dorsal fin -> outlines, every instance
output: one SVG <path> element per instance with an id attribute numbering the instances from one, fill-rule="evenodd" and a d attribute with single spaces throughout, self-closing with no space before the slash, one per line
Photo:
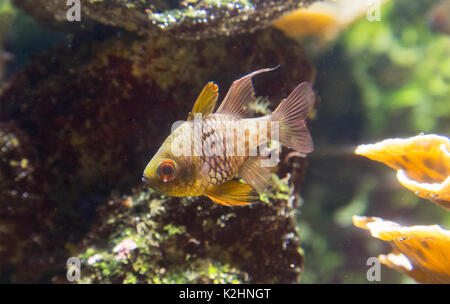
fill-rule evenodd
<path id="1" fill-rule="evenodd" d="M 206 84 L 196 101 L 191 112 L 189 113 L 187 121 L 192 120 L 194 113 L 201 113 L 205 116 L 212 113 L 215 107 L 218 97 L 218 86 L 214 82 L 210 82 Z"/>
<path id="2" fill-rule="evenodd" d="M 227 94 L 221 104 L 216 113 L 223 114 L 229 114 L 238 116 L 242 118 L 247 116 L 247 111 L 245 107 L 247 104 L 255 101 L 254 90 L 252 83 L 252 77 L 260 73 L 271 71 L 277 68 L 276 66 L 275 68 L 271 68 L 261 69 L 251 73 L 233 82 Z"/>

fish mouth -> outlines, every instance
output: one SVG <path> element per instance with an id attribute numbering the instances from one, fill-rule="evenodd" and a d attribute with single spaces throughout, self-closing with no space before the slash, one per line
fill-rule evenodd
<path id="1" fill-rule="evenodd" d="M 149 179 L 144 176 L 143 175 L 141 181 L 145 183 L 150 187 L 154 189 L 155 187 L 155 183 L 153 182 Z"/>

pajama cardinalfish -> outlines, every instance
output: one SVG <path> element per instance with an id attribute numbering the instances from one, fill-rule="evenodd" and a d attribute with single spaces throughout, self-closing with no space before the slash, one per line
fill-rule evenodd
<path id="1" fill-rule="evenodd" d="M 156 190 L 171 196 L 181 197 L 206 195 L 216 203 L 227 205 L 246 205 L 259 200 L 259 194 L 266 189 L 270 182 L 270 167 L 261 166 L 261 161 L 265 156 L 250 153 L 273 139 L 269 136 L 256 135 L 257 140 L 250 140 L 251 134 L 260 134 L 253 129 L 262 121 L 268 126 L 263 132 L 272 135 L 272 128 L 278 131 L 277 139 L 279 143 L 300 153 L 309 153 L 313 151 L 313 143 L 305 122 L 315 100 L 311 84 L 307 82 L 300 83 L 286 99 L 282 100 L 278 107 L 270 115 L 254 118 L 247 118 L 247 105 L 256 100 L 252 83 L 252 77 L 260 73 L 270 71 L 274 69 L 261 69 L 236 80 L 232 85 L 218 109 L 213 113 L 218 97 L 218 87 L 213 81 L 206 85 L 197 99 L 187 119 L 170 134 L 145 168 L 142 180 Z M 195 120 L 201 115 L 200 147 L 206 144 L 222 153 L 195 153 Z M 245 129 L 245 136 L 230 135 L 229 126 L 234 126 L 239 130 Z M 174 143 L 179 147 L 189 147 L 187 155 L 173 152 Z M 245 147 L 245 153 L 237 153 L 237 149 Z M 246 183 L 236 180 L 240 176 Z"/>

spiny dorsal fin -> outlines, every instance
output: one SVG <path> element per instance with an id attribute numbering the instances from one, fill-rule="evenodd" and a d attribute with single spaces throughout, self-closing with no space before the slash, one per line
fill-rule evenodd
<path id="1" fill-rule="evenodd" d="M 264 192 L 268 186 L 271 180 L 271 172 L 269 167 L 262 167 L 261 162 L 262 157 L 249 157 L 239 169 L 239 175 L 249 184 L 253 187 L 259 192 Z"/>
<path id="2" fill-rule="evenodd" d="M 193 119 L 193 113 L 201 113 L 205 116 L 212 113 L 215 107 L 218 97 L 218 86 L 214 82 L 210 82 L 206 84 L 196 101 L 191 112 L 189 113 L 188 117 L 188 121 Z"/>
<path id="3" fill-rule="evenodd" d="M 216 113 L 223 114 L 228 114 L 235 115 L 242 118 L 247 116 L 247 111 L 245 106 L 250 103 L 255 101 L 254 90 L 252 83 L 252 77 L 260 73 L 271 71 L 277 68 L 276 66 L 275 68 L 271 68 L 261 69 L 245 76 L 233 82 L 227 94 L 221 104 Z"/>
<path id="4" fill-rule="evenodd" d="M 216 203 L 229 206 L 238 205 L 246 205 L 250 204 L 259 199 L 259 195 L 250 185 L 242 183 L 235 181 L 229 181 L 219 185 L 215 186 L 212 190 L 206 192 L 206 195 L 210 198 Z"/>

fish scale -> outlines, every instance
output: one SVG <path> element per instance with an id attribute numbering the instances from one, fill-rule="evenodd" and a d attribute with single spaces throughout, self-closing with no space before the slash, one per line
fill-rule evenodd
<path id="1" fill-rule="evenodd" d="M 238 175 L 239 167 L 244 163 L 248 156 L 226 156 L 227 146 L 226 142 L 224 139 L 227 131 L 223 124 L 231 121 L 231 123 L 239 121 L 239 119 L 231 115 L 213 114 L 202 120 L 202 147 L 204 147 L 205 142 L 208 140 L 221 145 L 220 149 L 224 155 L 207 156 L 204 152 L 200 157 L 197 158 L 196 168 L 201 168 L 197 180 L 195 187 L 198 187 L 197 191 L 206 191 L 211 188 L 234 178 Z M 236 147 L 237 143 L 235 138 L 233 146 Z"/>

